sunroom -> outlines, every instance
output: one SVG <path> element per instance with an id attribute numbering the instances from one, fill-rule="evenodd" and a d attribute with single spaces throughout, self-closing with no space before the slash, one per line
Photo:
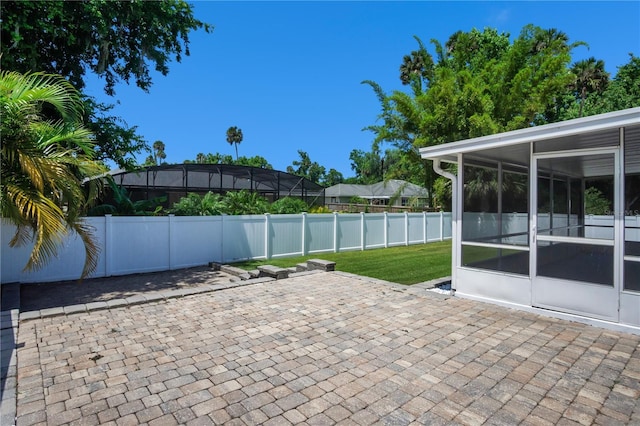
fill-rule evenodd
<path id="1" fill-rule="evenodd" d="M 421 157 L 434 160 L 434 170 L 453 181 L 452 286 L 456 295 L 542 312 L 554 316 L 640 333 L 640 107 L 420 149 Z M 444 163 L 452 163 L 455 167 L 445 167 Z"/>

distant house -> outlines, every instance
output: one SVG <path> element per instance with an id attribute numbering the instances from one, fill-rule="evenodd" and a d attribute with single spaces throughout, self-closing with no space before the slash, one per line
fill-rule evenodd
<path id="1" fill-rule="evenodd" d="M 401 180 L 390 180 L 369 185 L 347 184 L 338 184 L 325 189 L 325 202 L 328 204 L 345 204 L 354 203 L 354 199 L 360 199 L 373 206 L 393 206 L 397 207 L 420 206 L 426 206 L 428 203 L 428 193 L 426 189 L 417 185 Z"/>

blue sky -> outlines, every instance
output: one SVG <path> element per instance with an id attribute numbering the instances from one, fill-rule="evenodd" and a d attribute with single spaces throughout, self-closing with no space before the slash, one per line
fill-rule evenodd
<path id="1" fill-rule="evenodd" d="M 589 1 L 557 2 L 436 2 L 422 1 L 400 2 L 348 2 L 334 1 L 312 2 L 237 2 L 193 1 L 196 18 L 214 25 L 213 33 L 191 32 L 190 56 L 171 66 L 168 76 L 154 75 L 154 83 L 148 94 L 133 85 L 119 84 L 114 98 L 104 95 L 102 81 L 91 78 L 86 91 L 103 102 L 118 103 L 114 112 L 131 125 L 135 125 L 150 144 L 160 139 L 166 144 L 167 162 L 176 164 L 195 157 L 199 152 L 235 155 L 234 147 L 226 143 L 226 130 L 231 126 L 241 127 L 245 140 L 238 146 L 239 156 L 264 156 L 277 170 L 283 170 L 299 157 L 297 151 L 301 150 L 327 169 L 334 168 L 348 177 L 353 175 L 348 154 L 354 149 L 371 150 L 372 134 L 361 129 L 374 123 L 381 108 L 370 86 L 360 84 L 364 80 L 375 80 L 388 92 L 403 88 L 398 77 L 398 69 L 404 55 L 417 48 L 413 35 L 420 37 L 433 55 L 433 46 L 427 42 L 434 38 L 443 43 L 455 32 L 491 27 L 515 37 L 527 23 L 564 31 L 572 41 L 586 41 L 590 48 L 578 47 L 573 54 L 573 61 L 593 56 L 605 61 L 606 69 L 614 76 L 618 67 L 628 62 L 630 51 L 640 57 L 640 1 L 594 2 Z"/>

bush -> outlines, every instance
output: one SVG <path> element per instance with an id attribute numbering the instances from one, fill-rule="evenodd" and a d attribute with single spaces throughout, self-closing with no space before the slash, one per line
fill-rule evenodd
<path id="1" fill-rule="evenodd" d="M 263 197 L 256 193 L 243 190 L 236 192 L 228 192 L 223 199 L 224 209 L 224 213 L 231 215 L 242 215 L 263 214 L 269 212 L 269 202 Z"/>
<path id="2" fill-rule="evenodd" d="M 309 207 L 302 199 L 290 197 L 286 197 L 278 200 L 271 204 L 270 209 L 271 214 L 296 214 L 308 211 Z"/>
<path id="3" fill-rule="evenodd" d="M 180 216 L 193 216 L 216 215 L 221 215 L 224 211 L 225 206 L 219 194 L 214 194 L 211 192 L 206 193 L 203 197 L 195 193 L 189 193 L 187 197 L 183 197 L 176 203 L 174 203 L 173 207 L 170 211 L 170 213 Z"/>

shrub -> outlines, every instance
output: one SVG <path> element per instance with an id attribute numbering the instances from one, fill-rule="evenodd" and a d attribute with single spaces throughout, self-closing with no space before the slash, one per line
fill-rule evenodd
<path id="1" fill-rule="evenodd" d="M 308 211 L 309 207 L 302 199 L 291 197 L 286 197 L 278 200 L 271 204 L 270 209 L 271 214 L 296 214 Z"/>

